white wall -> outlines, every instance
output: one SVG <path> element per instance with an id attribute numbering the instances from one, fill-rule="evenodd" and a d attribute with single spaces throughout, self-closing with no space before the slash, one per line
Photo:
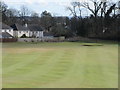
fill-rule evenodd
<path id="1" fill-rule="evenodd" d="M 30 31 L 30 37 L 35 36 L 36 38 L 40 38 L 43 37 L 43 31 Z"/>
<path id="2" fill-rule="evenodd" d="M 24 33 L 27 37 L 31 36 L 29 34 L 29 31 L 24 31 L 20 30 L 22 31 L 17 31 L 18 37 L 21 37 Z"/>
<path id="3" fill-rule="evenodd" d="M 14 37 L 18 37 L 18 31 L 13 31 L 13 35 Z"/>
<path id="4" fill-rule="evenodd" d="M 43 37 L 43 31 L 38 31 L 36 35 L 36 37 L 40 37 L 39 38 Z"/>
<path id="5" fill-rule="evenodd" d="M 13 29 L 2 29 L 2 32 L 7 32 L 11 35 L 15 37 L 20 37 L 24 34 L 28 37 L 30 37 L 34 35 L 36 38 L 41 38 L 45 35 L 43 35 L 43 31 L 21 31 L 23 30 L 17 31 L 13 31 Z"/>

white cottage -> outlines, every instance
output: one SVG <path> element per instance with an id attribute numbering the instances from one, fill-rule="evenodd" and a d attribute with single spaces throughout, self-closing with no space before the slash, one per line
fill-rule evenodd
<path id="1" fill-rule="evenodd" d="M 19 38 L 23 36 L 24 35 L 28 37 L 37 38 L 42 38 L 43 36 L 43 30 L 39 25 L 33 24 L 27 25 L 26 23 L 24 26 L 17 24 L 15 24 L 10 27 L 12 27 L 14 32 L 13 35 L 14 37 L 18 37 Z"/>
<path id="2" fill-rule="evenodd" d="M 42 38 L 43 36 L 43 30 L 40 26 L 35 24 L 30 24 L 32 25 L 27 25 L 27 27 L 28 27 L 30 31 L 29 35 L 31 36 L 29 37 L 38 38 Z"/>
<path id="3" fill-rule="evenodd" d="M 17 24 L 12 25 L 10 26 L 12 27 L 14 32 L 13 35 L 14 37 L 18 37 L 19 38 L 23 36 L 24 35 L 28 36 L 27 37 L 31 36 L 29 34 L 30 32 L 28 27 Z"/>

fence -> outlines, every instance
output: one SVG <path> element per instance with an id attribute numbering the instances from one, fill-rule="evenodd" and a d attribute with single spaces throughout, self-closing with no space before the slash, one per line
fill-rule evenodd
<path id="1" fill-rule="evenodd" d="M 0 39 L 0 42 L 17 42 L 17 38 L 2 38 L 4 39 Z"/>

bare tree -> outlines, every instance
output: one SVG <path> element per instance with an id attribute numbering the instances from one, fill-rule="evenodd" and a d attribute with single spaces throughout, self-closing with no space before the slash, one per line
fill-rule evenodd
<path id="1" fill-rule="evenodd" d="M 5 12 L 6 11 L 8 6 L 4 3 L 5 2 L 0 1 L 0 12 Z"/>
<path id="2" fill-rule="evenodd" d="M 9 17 L 16 17 L 20 15 L 18 14 L 20 14 L 18 10 L 11 8 L 7 10 L 6 15 Z"/>
<path id="3" fill-rule="evenodd" d="M 117 17 L 120 16 L 120 2 L 119 0 L 115 9 L 117 10 Z"/>
<path id="4" fill-rule="evenodd" d="M 69 15 L 74 15 L 72 16 L 77 17 L 77 14 L 76 9 L 78 4 L 76 3 L 78 2 L 71 2 L 71 6 L 73 7 L 70 7 L 70 6 L 66 8 L 66 9 L 70 11 L 72 13 Z"/>
<path id="5" fill-rule="evenodd" d="M 1 15 L 0 16 L 2 16 L 2 19 L 5 23 L 7 20 L 6 12 L 8 7 L 4 2 L 0 1 L 0 14 L 3 14 Z"/>
<path id="6" fill-rule="evenodd" d="M 73 7 L 70 7 L 70 6 L 66 8 L 66 9 L 70 11 L 72 13 L 69 15 L 73 15 L 74 17 L 80 17 L 81 18 L 82 17 L 81 12 L 81 3 L 76 1 L 77 2 L 71 2 L 71 6 Z M 77 11 L 79 11 L 79 16 L 78 16 Z"/>
<path id="7" fill-rule="evenodd" d="M 93 3 L 94 7 L 95 8 L 91 8 L 90 4 L 91 3 L 87 2 L 82 3 L 82 5 L 83 7 L 88 9 L 94 16 L 95 17 L 97 17 L 99 10 L 100 10 L 103 3 L 102 1 L 96 0 L 89 0 Z"/>
<path id="8" fill-rule="evenodd" d="M 30 11 L 26 6 L 22 5 L 21 7 L 20 14 L 21 12 L 21 16 L 28 16 L 30 13 Z"/>
<path id="9" fill-rule="evenodd" d="M 106 2 L 107 4 L 106 0 L 101 1 L 103 2 L 103 5 L 101 7 L 101 19 L 104 15 L 105 16 L 107 6 Z"/>
<path id="10" fill-rule="evenodd" d="M 15 9 L 10 9 L 12 8 L 8 9 L 7 9 L 6 13 L 7 19 L 7 24 L 9 25 L 13 24 L 17 22 L 17 18 L 19 15 L 19 11 Z"/>
<path id="11" fill-rule="evenodd" d="M 77 5 L 79 10 L 80 18 L 82 18 L 82 14 L 81 16 L 82 13 L 81 8 L 81 3 L 79 2 L 77 2 Z"/>
<path id="12" fill-rule="evenodd" d="M 118 3 L 118 14 L 120 14 L 120 0 Z"/>
<path id="13" fill-rule="evenodd" d="M 112 12 L 113 9 L 114 11 L 116 4 L 113 4 L 107 11 L 105 14 L 105 17 L 109 17 Z M 115 13 L 114 12 L 114 14 L 115 14 Z"/>
<path id="14" fill-rule="evenodd" d="M 27 23 L 27 21 L 26 17 L 30 15 L 30 10 L 25 6 L 23 5 L 21 6 L 20 15 L 22 19 L 23 24 Z"/>

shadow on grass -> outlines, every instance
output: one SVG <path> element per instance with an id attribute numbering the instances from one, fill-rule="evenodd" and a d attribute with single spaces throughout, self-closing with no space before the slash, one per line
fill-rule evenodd
<path id="1" fill-rule="evenodd" d="M 84 46 L 104 46 L 102 45 L 81 45 Z"/>

